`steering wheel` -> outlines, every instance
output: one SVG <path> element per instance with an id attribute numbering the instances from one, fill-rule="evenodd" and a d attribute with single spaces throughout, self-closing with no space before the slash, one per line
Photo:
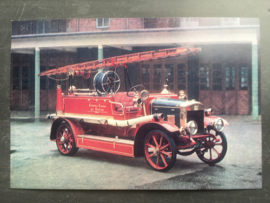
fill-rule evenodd
<path id="1" fill-rule="evenodd" d="M 127 96 L 130 97 L 134 97 L 134 95 L 129 95 L 129 92 L 134 91 L 135 92 L 139 91 L 140 92 L 143 90 L 145 90 L 145 87 L 141 84 L 137 85 L 136 85 L 130 88 L 127 92 Z"/>

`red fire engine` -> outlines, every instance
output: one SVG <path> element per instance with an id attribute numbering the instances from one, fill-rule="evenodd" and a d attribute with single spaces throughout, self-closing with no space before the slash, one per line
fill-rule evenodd
<path id="1" fill-rule="evenodd" d="M 117 67 L 124 66 L 126 88 L 129 80 L 127 69 L 127 65 L 131 63 L 175 57 L 183 55 L 195 54 L 200 52 L 200 48 L 187 48 L 183 47 L 177 48 L 131 54 L 67 66 L 43 72 L 39 76 L 49 76 L 62 74 L 66 74 L 70 81 L 70 87 L 67 95 L 63 95 L 60 84 L 57 88 L 57 98 L 56 113 L 48 115 L 47 118 L 53 120 L 50 136 L 51 140 L 56 142 L 57 147 L 61 154 L 69 156 L 73 155 L 77 152 L 79 148 L 84 148 L 132 157 L 144 156 L 151 167 L 158 171 L 167 171 L 172 168 L 176 160 L 176 155 L 179 154 L 185 156 L 193 154 L 195 152 L 202 161 L 210 165 L 220 162 L 225 156 L 227 149 L 227 141 L 223 131 L 224 125 L 228 125 L 227 121 L 221 118 L 212 115 L 212 109 L 204 109 L 203 103 L 193 100 L 188 100 L 183 90 L 178 95 L 167 91 L 167 83 L 161 93 L 157 94 L 149 94 L 142 84 L 131 87 L 125 92 L 118 92 L 120 85 L 120 79 L 118 75 L 115 71 Z M 106 68 L 109 68 L 109 71 L 101 71 L 96 74 L 94 80 L 94 89 L 78 89 L 72 85 L 72 79 L 77 76 L 82 76 L 89 80 L 91 72 Z"/>

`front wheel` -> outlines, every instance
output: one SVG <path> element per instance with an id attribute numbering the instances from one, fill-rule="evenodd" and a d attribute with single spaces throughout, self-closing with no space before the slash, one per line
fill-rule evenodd
<path id="1" fill-rule="evenodd" d="M 76 146 L 76 145 L 73 133 L 71 128 L 67 123 L 63 123 L 58 127 L 56 137 L 56 144 L 58 148 L 58 149 L 62 155 L 71 156 L 75 154 L 78 150 L 78 149 Z"/>
<path id="2" fill-rule="evenodd" d="M 210 164 L 208 165 L 213 165 L 221 161 L 222 161 L 226 154 L 227 150 L 227 140 L 225 135 L 223 132 L 219 132 L 215 131 L 216 133 L 216 137 L 220 139 L 217 143 L 213 136 L 210 135 L 209 137 L 203 138 L 202 143 L 202 147 L 198 149 L 197 150 L 196 152 L 198 157 L 205 163 Z M 213 131 L 212 129 L 210 132 Z"/>
<path id="3" fill-rule="evenodd" d="M 165 172 L 171 169 L 173 166 L 175 162 L 176 158 L 176 147 L 175 143 L 173 139 L 163 132 L 159 130 L 154 130 L 147 134 L 144 144 L 144 151 L 146 160 L 149 164 L 152 167 L 156 170 L 161 172 Z"/>

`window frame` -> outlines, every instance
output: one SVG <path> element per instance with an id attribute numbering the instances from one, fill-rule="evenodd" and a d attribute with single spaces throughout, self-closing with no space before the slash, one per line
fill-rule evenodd
<path id="1" fill-rule="evenodd" d="M 12 77 L 12 90 L 21 90 L 21 86 L 20 75 L 21 75 L 20 70 L 20 66 L 13 65 L 13 69 L 12 72 L 13 70 Z"/>
<path id="2" fill-rule="evenodd" d="M 249 74 L 250 69 L 248 65 L 249 64 L 243 63 L 241 64 L 239 64 L 238 75 L 238 84 L 239 82 L 238 87 L 239 91 L 248 91 L 250 87 L 249 86 L 250 76 L 250 72 Z M 241 74 L 241 70 L 243 69 L 247 69 L 245 70 L 246 72 L 246 76 Z M 242 82 L 242 78 L 246 78 L 246 82 Z M 245 87 L 241 87 L 242 85 L 246 85 Z"/>
<path id="3" fill-rule="evenodd" d="M 178 62 L 176 66 L 177 70 L 176 69 L 177 73 L 176 81 L 177 83 L 177 90 L 182 90 L 186 91 L 187 87 L 187 68 L 186 64 L 182 62 L 183 63 Z M 184 88 L 185 89 L 181 88 L 178 88 L 182 85 Z M 183 79 L 183 82 L 179 82 L 179 80 L 180 80 Z M 183 75 L 182 75 L 178 73 L 182 73 L 181 72 L 185 74 Z"/>
<path id="4" fill-rule="evenodd" d="M 163 82 L 162 79 L 162 64 L 160 63 L 154 63 L 153 66 L 153 77 L 152 75 L 153 79 L 152 82 L 154 92 L 155 91 L 162 91 L 163 86 L 162 83 Z M 157 73 L 159 72 L 155 70 L 157 70 L 160 69 L 160 76 L 154 74 Z M 159 89 L 155 89 L 155 86 L 156 88 L 159 84 L 160 86 L 160 88 Z M 161 82 L 156 82 L 155 81 L 156 78 L 156 81 L 158 80 Z M 151 76 L 150 77 L 151 79 Z M 151 84 L 151 81 L 150 82 Z"/>
<path id="5" fill-rule="evenodd" d="M 236 76 L 236 71 L 237 73 L 236 65 L 232 63 L 228 63 L 227 65 L 226 63 L 225 70 L 225 90 L 228 91 L 236 91 L 236 79 L 237 81 Z M 227 74 L 227 70 L 229 70 L 229 74 Z M 229 84 L 228 88 L 227 85 L 227 84 Z"/>
<path id="6" fill-rule="evenodd" d="M 43 20 L 37 20 L 36 23 L 36 33 L 34 34 L 44 34 L 45 32 L 45 21 Z M 39 28 L 41 30 L 42 28 L 42 32 L 39 32 Z"/>
<path id="7" fill-rule="evenodd" d="M 21 89 L 24 90 L 28 90 L 29 88 L 29 66 L 22 66 L 22 70 L 21 83 Z"/>
<path id="8" fill-rule="evenodd" d="M 148 63 L 142 63 L 141 66 L 141 75 L 142 73 L 141 80 L 141 84 L 142 84 L 144 85 L 146 90 L 151 91 L 151 65 Z M 146 82 L 145 83 L 143 79 L 144 75 L 143 70 L 145 67 L 145 71 L 148 72 L 149 76 L 149 80 Z M 147 88 L 148 87 L 150 88 Z"/>
<path id="9" fill-rule="evenodd" d="M 211 86 L 210 82 L 211 80 L 210 78 L 211 72 L 209 63 L 200 63 L 198 67 L 199 69 L 199 91 L 209 91 L 211 90 Z M 202 78 L 206 79 L 206 82 L 202 80 Z M 202 74 L 205 72 L 207 72 L 207 74 L 205 75 Z M 207 88 L 202 88 L 204 86 Z"/>
<path id="10" fill-rule="evenodd" d="M 165 70 L 165 74 L 164 77 L 165 75 L 164 81 L 164 83 L 167 78 L 169 81 L 168 90 L 170 91 L 174 91 L 175 89 L 175 78 L 176 80 L 175 73 L 175 65 L 174 61 L 165 61 L 164 70 Z M 167 75 L 167 73 L 170 73 L 170 75 Z M 177 67 L 176 68 L 177 70 Z"/>
<path id="11" fill-rule="evenodd" d="M 212 66 L 212 72 L 211 70 L 212 76 L 212 90 L 215 91 L 223 91 L 223 68 L 221 63 L 213 63 Z M 220 75 L 216 75 L 219 71 Z M 218 80 L 220 82 L 217 82 Z M 219 87 L 221 88 L 216 88 Z M 216 80 L 217 78 L 217 81 Z"/>
<path id="12" fill-rule="evenodd" d="M 103 19 L 107 19 L 105 18 L 96 18 L 96 28 L 109 28 L 110 26 L 110 18 L 107 18 L 108 20 L 108 26 L 105 26 L 104 24 L 105 20 Z M 102 26 L 99 26 L 98 21 L 100 19 L 102 19 Z"/>

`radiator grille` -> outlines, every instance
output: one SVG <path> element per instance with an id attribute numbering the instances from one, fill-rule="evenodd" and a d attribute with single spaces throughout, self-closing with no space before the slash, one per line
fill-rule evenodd
<path id="1" fill-rule="evenodd" d="M 187 122 L 192 121 L 190 120 L 194 120 L 197 123 L 198 127 L 198 133 L 204 133 L 204 110 L 200 110 L 196 111 L 188 111 L 187 114 Z"/>

